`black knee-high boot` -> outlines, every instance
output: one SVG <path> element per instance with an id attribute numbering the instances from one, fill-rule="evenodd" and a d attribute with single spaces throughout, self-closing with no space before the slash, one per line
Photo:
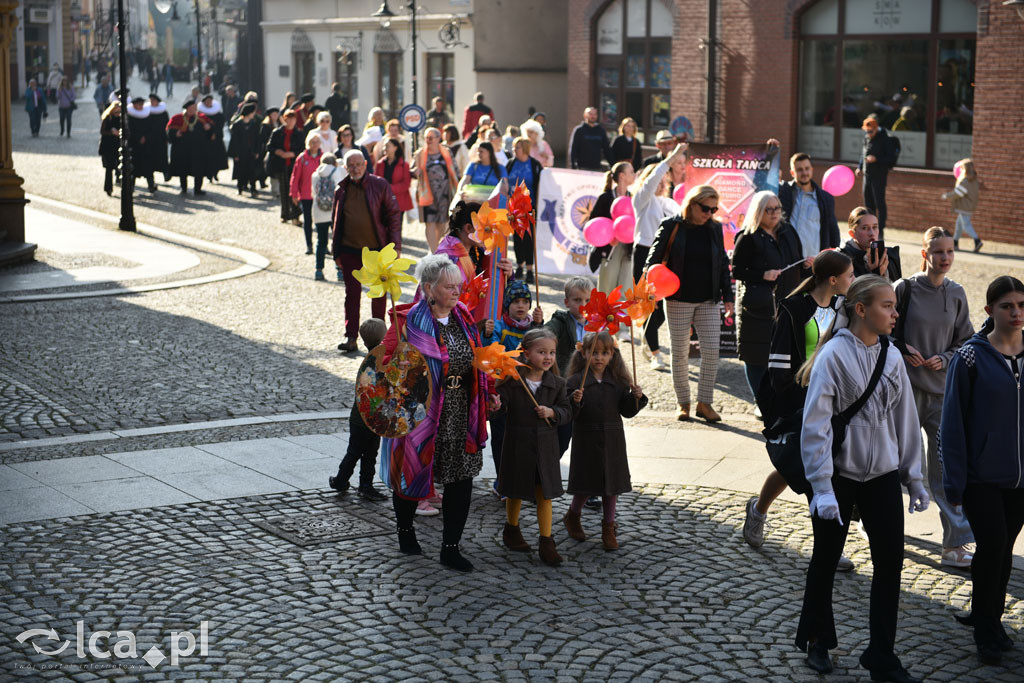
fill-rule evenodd
<path id="1" fill-rule="evenodd" d="M 444 523 L 442 548 L 440 556 L 441 563 L 456 570 L 467 572 L 473 569 L 472 563 L 461 555 L 459 546 L 468 516 L 472 494 L 472 479 L 466 479 L 444 485 L 444 504 L 442 510 Z"/>
<path id="2" fill-rule="evenodd" d="M 417 504 L 415 500 L 404 499 L 393 493 L 392 499 L 395 513 L 400 551 L 405 554 L 422 554 L 422 550 L 417 540 L 413 523 Z"/>

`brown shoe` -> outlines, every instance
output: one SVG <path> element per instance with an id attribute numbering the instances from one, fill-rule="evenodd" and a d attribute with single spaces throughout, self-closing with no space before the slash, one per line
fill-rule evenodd
<path id="1" fill-rule="evenodd" d="M 518 525 L 512 525 L 506 522 L 504 526 L 503 535 L 503 542 L 505 546 L 511 550 L 521 552 L 530 552 L 530 547 L 525 540 Z"/>
<path id="2" fill-rule="evenodd" d="M 356 339 L 348 339 L 347 341 L 342 343 L 338 344 L 338 350 L 347 353 L 355 352 L 358 348 Z"/>
<path id="3" fill-rule="evenodd" d="M 679 404 L 676 415 L 676 419 L 679 421 L 688 421 L 690 418 L 690 403 L 682 403 L 684 404 Z"/>
<path id="4" fill-rule="evenodd" d="M 580 541 L 586 540 L 586 536 L 581 525 L 581 512 L 574 512 L 570 509 L 563 518 L 563 522 L 568 532 L 569 536 L 575 540 Z"/>
<path id="5" fill-rule="evenodd" d="M 617 550 L 619 546 L 616 536 L 616 530 L 617 526 L 615 522 L 608 523 L 602 522 L 602 543 L 605 550 Z"/>
<path id="6" fill-rule="evenodd" d="M 722 418 L 715 411 L 710 405 L 702 402 L 698 402 L 696 408 L 696 414 L 710 423 L 720 422 Z"/>
<path id="7" fill-rule="evenodd" d="M 545 537 L 541 536 L 539 539 L 539 545 L 538 549 L 540 559 L 547 565 L 555 567 L 559 566 L 562 562 L 562 558 L 557 552 L 555 543 L 552 537 Z"/>

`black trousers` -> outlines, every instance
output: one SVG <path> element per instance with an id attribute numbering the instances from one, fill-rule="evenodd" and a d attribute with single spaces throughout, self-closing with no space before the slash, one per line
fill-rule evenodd
<path id="1" fill-rule="evenodd" d="M 532 235 L 528 233 L 521 237 L 517 234 L 513 235 L 514 251 L 517 264 L 534 265 L 534 239 Z"/>
<path id="2" fill-rule="evenodd" d="M 887 171 L 874 171 L 872 175 L 864 174 L 862 187 L 864 204 L 877 218 L 879 225 L 879 239 L 883 238 L 884 229 L 886 225 L 887 211 L 886 199 Z"/>
<path id="3" fill-rule="evenodd" d="M 338 477 L 340 481 L 348 481 L 354 472 L 356 464 L 360 465 L 359 488 L 372 488 L 376 466 L 377 456 L 380 446 L 380 437 L 368 428 L 356 409 L 352 409 L 350 416 L 349 425 L 350 429 L 348 447 L 345 456 L 339 466 Z"/>
<path id="4" fill-rule="evenodd" d="M 286 221 L 298 218 L 301 214 L 301 208 L 292 202 L 289 192 L 291 168 L 278 174 L 280 188 L 281 210 L 281 219 Z"/>
<path id="5" fill-rule="evenodd" d="M 980 643 L 991 642 L 993 630 L 999 628 L 998 623 L 1004 611 L 1006 590 L 1012 567 L 1012 559 L 1014 543 L 1024 524 L 1024 489 L 1001 489 L 993 485 L 968 484 L 963 495 L 964 512 L 975 536 L 976 548 L 971 566 L 972 588 L 972 615 L 975 620 L 975 640 Z"/>
<path id="6" fill-rule="evenodd" d="M 112 194 L 113 184 L 114 168 L 105 168 L 104 187 L 103 185 L 104 191 L 108 194 Z"/>
<path id="7" fill-rule="evenodd" d="M 809 641 L 819 641 L 830 650 L 838 646 L 832 603 L 833 584 L 837 563 L 841 556 L 849 528 L 850 518 L 854 503 L 859 508 L 863 525 L 868 535 L 873 569 L 869 613 L 870 641 L 860 661 L 869 670 L 891 670 L 901 665 L 894 651 L 904 545 L 903 501 L 898 472 L 894 471 L 866 482 L 858 482 L 836 475 L 831 481 L 839 507 L 842 527 L 834 520 L 813 519 L 814 547 L 808 570 L 802 610 L 796 638 L 796 646 L 805 652 Z"/>
<path id="8" fill-rule="evenodd" d="M 72 124 L 72 117 L 73 109 L 69 107 L 67 108 L 59 108 L 60 133 L 62 136 L 65 132 L 65 125 L 68 136 L 70 136 Z"/>
<path id="9" fill-rule="evenodd" d="M 658 331 L 665 320 L 663 302 L 659 301 L 647 324 L 644 335 L 648 346 L 652 351 L 660 350 Z M 633 250 L 633 282 L 638 281 L 643 271 L 651 247 L 634 245 Z"/>
<path id="10" fill-rule="evenodd" d="M 201 191 L 204 180 L 202 176 L 193 176 L 194 180 L 194 191 Z M 182 192 L 187 191 L 188 181 L 188 176 L 183 174 L 180 178 L 180 185 Z"/>
<path id="11" fill-rule="evenodd" d="M 442 509 L 443 521 L 443 544 L 448 545 L 458 544 L 461 540 L 469 512 L 472 494 L 472 478 L 444 484 L 444 496 Z M 418 501 L 401 498 L 393 493 L 393 504 L 398 529 L 408 529 L 412 528 Z"/>

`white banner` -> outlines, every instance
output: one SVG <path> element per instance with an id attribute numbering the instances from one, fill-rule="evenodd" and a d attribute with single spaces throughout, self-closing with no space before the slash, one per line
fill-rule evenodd
<path id="1" fill-rule="evenodd" d="M 536 230 L 538 261 L 536 268 L 539 273 L 552 274 L 594 276 L 587 264 L 590 246 L 584 240 L 582 230 L 603 187 L 604 173 L 551 168 L 546 168 L 541 174 L 537 202 L 538 216 Z"/>

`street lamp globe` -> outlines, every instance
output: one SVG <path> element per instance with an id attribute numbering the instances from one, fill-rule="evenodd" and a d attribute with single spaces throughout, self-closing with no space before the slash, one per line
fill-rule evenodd
<path id="1" fill-rule="evenodd" d="M 386 28 L 390 26 L 391 19 L 396 16 L 392 10 L 391 11 L 386 0 L 383 1 L 379 9 L 370 16 L 378 18 L 382 27 Z"/>

